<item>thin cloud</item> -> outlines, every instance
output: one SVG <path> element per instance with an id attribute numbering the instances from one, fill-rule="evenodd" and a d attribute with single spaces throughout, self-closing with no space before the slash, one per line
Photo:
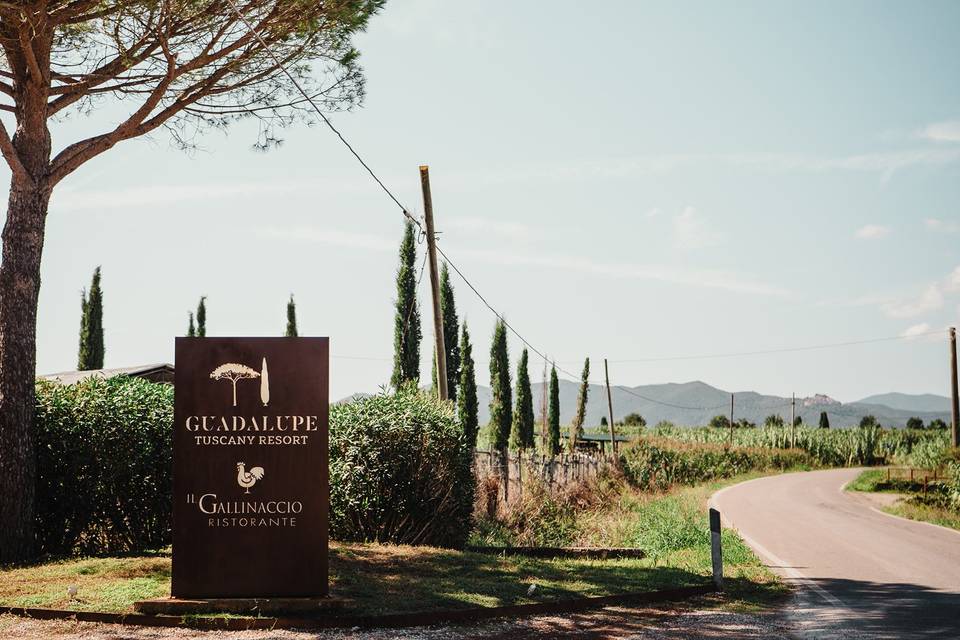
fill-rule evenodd
<path id="1" fill-rule="evenodd" d="M 930 124 L 921 131 L 920 137 L 937 142 L 960 142 L 960 120 L 954 120 Z"/>
<path id="2" fill-rule="evenodd" d="M 915 338 L 928 333 L 931 331 L 931 326 L 925 322 L 913 325 L 904 330 L 900 335 L 906 338 Z"/>
<path id="3" fill-rule="evenodd" d="M 936 232 L 955 233 L 960 232 L 960 223 L 953 221 L 947 221 L 936 218 L 927 218 L 924 222 L 925 227 L 930 230 Z"/>
<path id="4" fill-rule="evenodd" d="M 855 237 L 861 239 L 878 239 L 886 236 L 891 233 L 891 229 L 888 227 L 880 225 L 869 224 L 862 227 L 855 232 Z"/>
<path id="5" fill-rule="evenodd" d="M 673 219 L 674 237 L 674 243 L 677 248 L 689 250 L 693 250 L 717 246 L 724 242 L 725 237 L 722 233 L 711 230 L 694 208 L 688 206 Z"/>
<path id="6" fill-rule="evenodd" d="M 564 255 L 558 256 L 525 252 L 505 252 L 466 249 L 455 255 L 471 258 L 484 263 L 505 266 L 537 267 L 628 279 L 656 281 L 689 286 L 765 296 L 787 296 L 790 292 L 784 288 L 739 274 L 717 270 L 680 268 L 667 265 L 619 263 L 605 263 Z M 395 252 L 398 246 L 396 240 L 385 236 L 361 233 L 349 233 L 309 227 L 292 228 L 284 227 L 264 227 L 253 229 L 255 233 L 296 241 L 380 252 Z"/>
<path id="7" fill-rule="evenodd" d="M 918 316 L 929 312 L 939 310 L 944 305 L 944 297 L 939 284 L 935 283 L 927 286 L 921 295 L 915 298 L 890 302 L 882 306 L 882 310 L 891 318 L 906 318 Z"/>

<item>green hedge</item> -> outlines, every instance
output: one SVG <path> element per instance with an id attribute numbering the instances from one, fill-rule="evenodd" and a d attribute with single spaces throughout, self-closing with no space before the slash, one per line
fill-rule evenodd
<path id="1" fill-rule="evenodd" d="M 109 379 L 91 378 L 69 386 L 40 380 L 36 386 L 37 519 L 37 540 L 40 553 L 121 553 L 160 548 L 170 543 L 172 476 L 171 427 L 173 419 L 173 387 L 122 376 Z"/>
<path id="2" fill-rule="evenodd" d="M 803 451 L 737 447 L 703 443 L 685 443 L 663 438 L 644 438 L 629 446 L 620 457 L 626 477 L 631 484 L 645 490 L 663 490 L 675 485 L 692 485 L 717 479 L 731 477 L 754 470 L 783 469 L 810 465 L 812 459 Z"/>
<path id="3" fill-rule="evenodd" d="M 379 395 L 331 407 L 330 436 L 331 537 L 345 541 L 369 541 L 461 547 L 470 533 L 474 490 L 472 467 L 472 448 L 467 445 L 451 403 L 442 403 L 410 386 L 393 395 Z"/>

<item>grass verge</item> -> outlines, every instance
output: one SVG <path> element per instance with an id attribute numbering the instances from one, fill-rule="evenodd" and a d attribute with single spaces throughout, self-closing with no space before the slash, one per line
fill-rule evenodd
<path id="1" fill-rule="evenodd" d="M 521 558 L 462 552 L 425 547 L 354 544 L 331 544 L 331 593 L 348 599 L 349 614 L 379 614 L 544 602 L 571 597 L 598 596 L 635 591 L 649 591 L 704 583 L 704 575 L 685 566 L 665 566 L 646 559 L 601 560 Z M 166 556 L 114 558 L 79 558 L 0 570 L 0 605 L 92 611 L 130 612 L 136 600 L 168 596 L 170 588 L 170 558 Z M 79 587 L 76 599 L 66 595 L 70 584 Z M 534 594 L 528 595 L 529 585 L 537 584 Z"/>
<path id="2" fill-rule="evenodd" d="M 926 522 L 954 529 L 960 530 L 960 512 L 945 505 L 943 495 L 945 488 L 941 483 L 928 483 L 926 499 L 923 495 L 923 483 L 916 480 L 912 481 L 907 478 L 894 477 L 887 481 L 885 469 L 871 469 L 863 472 L 845 488 L 849 491 L 876 493 L 896 493 L 904 496 L 892 504 L 879 506 L 883 511 L 895 515 L 909 519 Z"/>

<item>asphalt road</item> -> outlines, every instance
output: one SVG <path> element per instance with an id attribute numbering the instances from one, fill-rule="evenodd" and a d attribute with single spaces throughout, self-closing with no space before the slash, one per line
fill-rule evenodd
<path id="1" fill-rule="evenodd" d="M 859 469 L 843 469 L 781 475 L 750 481 L 724 489 L 713 496 L 712 503 L 720 512 L 724 525 L 735 529 L 772 569 L 799 588 L 786 611 L 791 626 L 800 638 L 960 638 L 960 533 L 927 524 L 900 519 L 878 512 L 865 496 L 843 491 L 843 486 L 859 474 Z"/>

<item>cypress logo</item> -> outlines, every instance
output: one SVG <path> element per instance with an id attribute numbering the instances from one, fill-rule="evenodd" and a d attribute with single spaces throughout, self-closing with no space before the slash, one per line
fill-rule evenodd
<path id="1" fill-rule="evenodd" d="M 248 366 L 237 363 L 224 363 L 214 369 L 210 374 L 210 378 L 214 380 L 226 380 L 232 383 L 232 406 L 237 407 L 237 381 L 248 379 L 260 379 L 260 397 L 264 407 L 268 406 L 270 397 L 269 384 L 269 378 L 266 359 L 265 356 L 262 360 L 262 367 L 260 373 Z"/>

